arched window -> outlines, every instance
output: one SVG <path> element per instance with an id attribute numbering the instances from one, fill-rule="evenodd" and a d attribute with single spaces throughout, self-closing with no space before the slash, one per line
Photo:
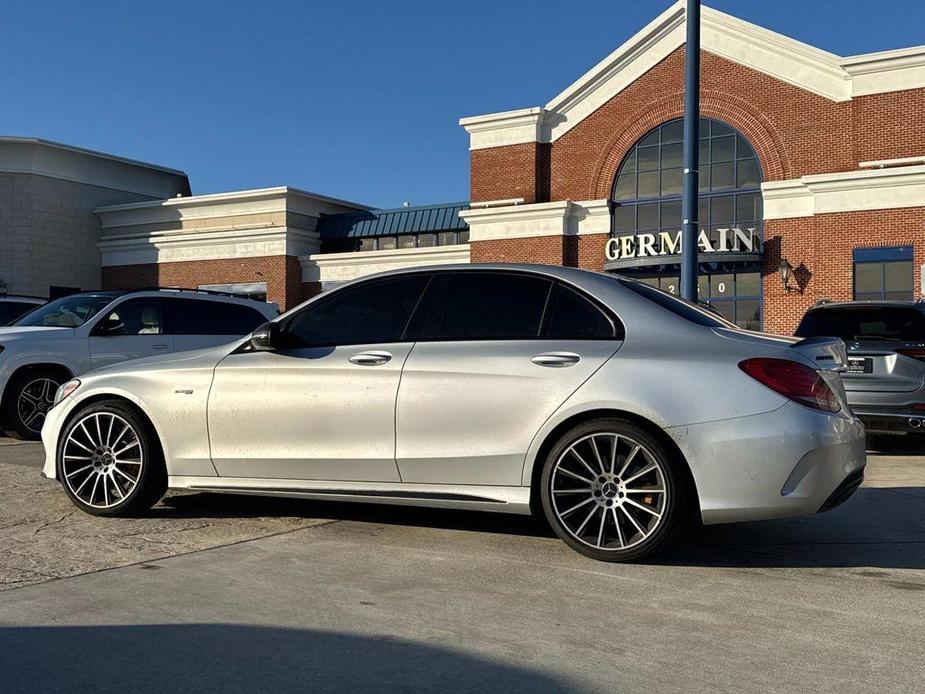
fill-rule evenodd
<path id="1" fill-rule="evenodd" d="M 624 158 L 613 184 L 613 235 L 617 237 L 667 233 L 676 234 L 681 228 L 681 203 L 683 119 L 677 119 L 662 124 L 643 137 Z M 726 124 L 703 117 L 700 121 L 699 159 L 699 223 L 710 247 L 718 250 L 726 243 L 732 229 L 755 230 L 756 237 L 761 237 L 761 168 L 753 148 L 743 136 Z M 715 261 L 701 264 L 700 299 L 707 301 L 729 318 L 746 327 L 760 327 L 760 274 L 756 263 L 727 263 L 718 252 Z M 635 274 L 669 291 L 676 292 L 678 285 L 678 267 L 664 264 L 667 258 L 653 257 L 635 259 L 633 268 L 620 268 L 620 272 Z"/>

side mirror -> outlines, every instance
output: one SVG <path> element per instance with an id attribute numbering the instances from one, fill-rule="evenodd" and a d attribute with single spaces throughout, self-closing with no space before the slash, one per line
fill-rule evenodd
<path id="1" fill-rule="evenodd" d="M 263 324 L 254 330 L 251 334 L 249 339 L 249 343 L 253 351 L 270 351 L 276 348 L 279 344 L 279 323 L 271 321 Z"/>

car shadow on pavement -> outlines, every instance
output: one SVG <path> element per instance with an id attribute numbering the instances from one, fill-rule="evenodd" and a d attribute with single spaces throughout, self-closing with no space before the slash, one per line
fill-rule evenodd
<path id="1" fill-rule="evenodd" d="M 4 694 L 45 692 L 148 693 L 171 691 L 221 692 L 225 694 L 263 692 L 386 692 L 433 691 L 582 692 L 581 685 L 550 674 L 484 658 L 447 647 L 431 645 L 384 636 L 366 636 L 312 630 L 225 624 L 167 624 L 130 626 L 55 626 L 0 628 L 0 663 Z"/>
<path id="2" fill-rule="evenodd" d="M 808 517 L 702 527 L 695 522 L 661 553 L 650 560 L 651 564 L 728 567 L 852 568 L 861 567 L 925 569 L 925 487 L 862 488 L 843 505 L 829 512 Z M 544 539 L 555 538 L 548 524 L 530 516 L 369 504 L 197 493 L 171 496 L 154 511 L 167 517 L 284 516 L 339 520 L 400 526 L 479 532 Z M 548 543 L 549 551 L 571 552 L 556 539 Z"/>

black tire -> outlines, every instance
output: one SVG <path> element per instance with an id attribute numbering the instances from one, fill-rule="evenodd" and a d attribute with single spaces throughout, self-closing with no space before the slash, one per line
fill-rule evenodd
<path id="1" fill-rule="evenodd" d="M 148 421 L 123 401 L 116 399 L 94 402 L 74 414 L 63 429 L 59 442 L 56 461 L 58 477 L 67 495 L 78 508 L 92 515 L 111 517 L 129 517 L 143 514 L 162 498 L 167 488 L 167 476 L 161 446 L 155 431 Z M 101 494 L 105 494 L 106 506 L 95 503 L 97 494 L 87 497 L 89 485 L 100 483 L 91 475 L 96 475 L 103 481 Z M 116 438 L 122 431 L 122 424 L 127 425 L 129 431 Z M 120 454 L 125 454 L 125 462 L 117 462 Z M 79 468 L 89 464 L 90 470 L 81 472 Z M 100 444 L 94 446 L 94 437 L 98 437 Z M 117 501 L 118 492 L 124 492 Z M 114 423 L 107 430 L 108 422 Z M 129 485 L 134 477 L 134 486 Z M 110 455 L 106 458 L 106 449 Z"/>
<path id="2" fill-rule="evenodd" d="M 540 493 L 544 515 L 555 533 L 574 550 L 595 560 L 611 562 L 631 562 L 650 556 L 660 550 L 675 532 L 691 501 L 679 466 L 684 464 L 646 429 L 632 422 L 615 418 L 601 418 L 577 425 L 562 435 L 543 462 Z M 637 444 L 641 447 L 632 455 L 633 449 Z M 654 464 L 653 471 L 643 472 Z M 617 454 L 611 456 L 615 444 Z M 592 468 L 599 471 L 592 477 Z"/>
<path id="3" fill-rule="evenodd" d="M 24 440 L 39 440 L 46 413 L 53 403 L 53 398 L 58 387 L 68 380 L 68 376 L 60 371 L 44 368 L 27 369 L 16 376 L 8 383 L 4 396 L 2 410 L 5 431 L 12 437 Z"/>

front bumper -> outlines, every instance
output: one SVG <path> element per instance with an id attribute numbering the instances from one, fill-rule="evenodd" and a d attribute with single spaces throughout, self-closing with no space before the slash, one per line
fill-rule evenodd
<path id="1" fill-rule="evenodd" d="M 788 403 L 777 410 L 763 414 L 668 429 L 689 463 L 699 497 L 701 514 L 705 524 L 758 520 L 815 514 L 823 508 L 846 479 L 862 474 L 866 461 L 864 424 L 845 409 L 835 415 L 816 411 L 794 403 Z"/>
<path id="2" fill-rule="evenodd" d="M 61 426 L 75 403 L 69 396 L 47 412 L 41 433 L 45 456 L 45 460 L 42 470 L 42 476 L 49 479 L 56 479 L 56 455 Z"/>

